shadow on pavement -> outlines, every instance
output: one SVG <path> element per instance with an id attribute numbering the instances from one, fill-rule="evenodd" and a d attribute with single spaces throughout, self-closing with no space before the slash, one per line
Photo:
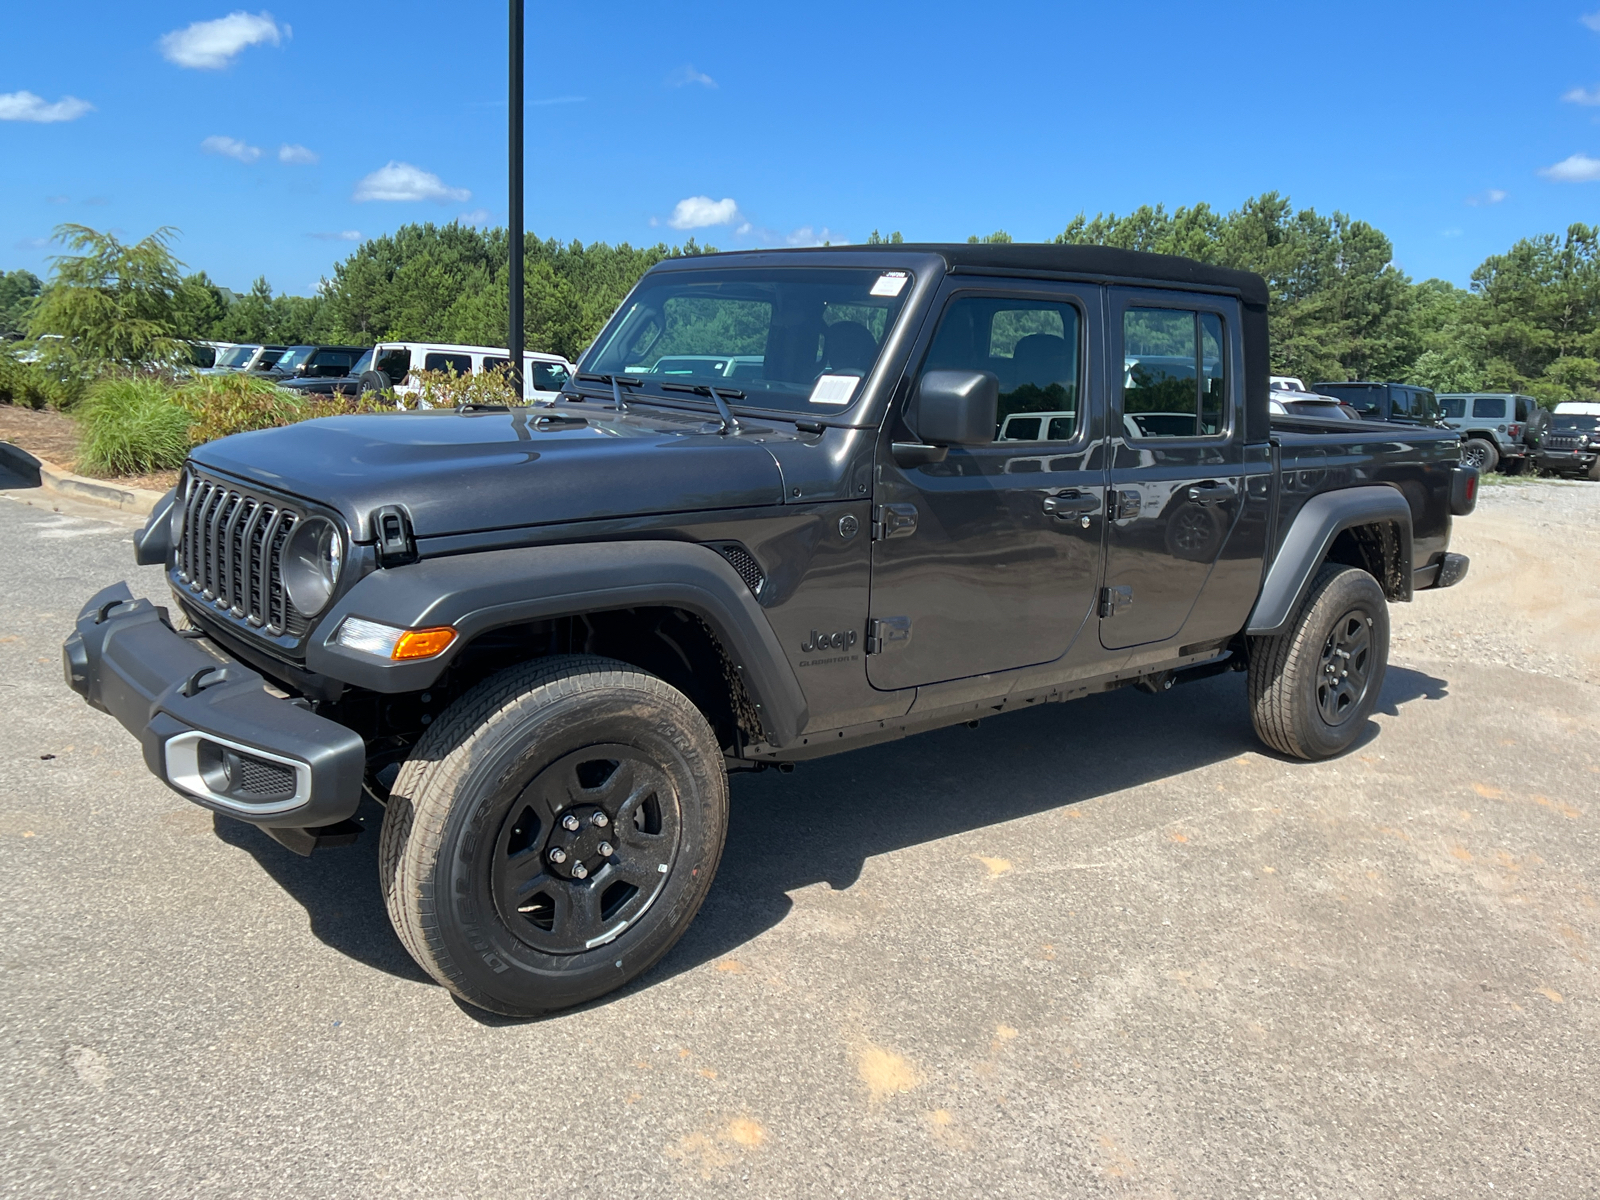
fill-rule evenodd
<path id="1" fill-rule="evenodd" d="M 821 881 L 840 891 L 856 882 L 868 858 L 1179 775 L 1245 753 L 1264 752 L 1251 727 L 1242 676 L 1226 674 L 1153 697 L 1130 688 L 992 718 L 975 730 L 960 726 L 801 764 L 794 774 L 734 774 L 730 831 L 715 884 L 701 912 L 664 962 L 625 990 L 634 991 L 727 954 L 781 922 L 793 906 L 788 893 Z M 430 979 L 408 956 L 390 924 L 378 886 L 377 845 L 383 810 L 368 800 L 356 817 L 367 830 L 356 845 L 299 858 L 252 826 L 218 816 L 215 836 L 248 852 L 307 910 L 313 932 L 322 942 L 362 963 L 413 981 Z M 1391 664 L 1379 708 L 1391 716 L 1411 700 L 1444 698 L 1447 681 Z M 525 1023 L 461 1006 L 476 1021 L 495 1026 Z M 1356 746 L 1369 742 L 1379 730 L 1371 723 Z"/>

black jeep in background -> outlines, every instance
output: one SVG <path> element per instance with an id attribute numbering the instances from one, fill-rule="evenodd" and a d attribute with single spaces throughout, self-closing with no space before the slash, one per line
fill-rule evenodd
<path id="1" fill-rule="evenodd" d="M 728 822 L 728 772 L 781 766 L 1004 712 L 1136 685 L 1156 693 L 1207 674 L 1244 671 L 1239 697 L 1269 748 L 1305 760 L 1339 754 L 1363 735 L 1385 680 L 1391 604 L 1461 580 L 1467 560 L 1448 551 L 1452 516 L 1472 509 L 1477 473 L 1458 464 L 1458 435 L 1421 423 L 1400 440 L 1389 423 L 1268 416 L 1267 288 L 1259 276 L 1116 249 L 1018 244 L 833 248 L 672 258 L 645 274 L 595 341 L 557 404 L 338 417 L 227 438 L 198 448 L 136 542 L 137 561 L 164 565 L 172 594 L 165 608 L 117 583 L 90 599 L 63 649 L 68 684 L 140 739 L 149 769 L 197 804 L 258 825 L 298 852 L 349 839 L 364 793 L 384 804 L 380 884 L 399 935 L 420 964 L 467 1002 L 507 1014 L 539 1013 L 599 997 L 651 967 L 678 939 L 712 885 Z"/>
<path id="2" fill-rule="evenodd" d="M 1433 426 L 1439 422 L 1441 413 L 1437 399 L 1431 390 L 1418 386 L 1394 383 L 1351 381 L 1347 382 L 1318 382 L 1311 387 L 1314 393 L 1333 397 L 1350 405 L 1362 420 Z"/>

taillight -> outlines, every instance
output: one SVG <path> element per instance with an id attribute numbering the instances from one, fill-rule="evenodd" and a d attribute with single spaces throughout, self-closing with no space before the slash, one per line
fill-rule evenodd
<path id="1" fill-rule="evenodd" d="M 1478 477 L 1475 472 L 1468 482 L 1466 492 L 1466 500 L 1470 504 L 1475 502 L 1476 489 L 1478 485 Z"/>
<path id="2" fill-rule="evenodd" d="M 1522 429 L 1521 425 L 1513 423 L 1509 427 L 1508 431 L 1510 436 L 1517 437 L 1521 435 Z"/>

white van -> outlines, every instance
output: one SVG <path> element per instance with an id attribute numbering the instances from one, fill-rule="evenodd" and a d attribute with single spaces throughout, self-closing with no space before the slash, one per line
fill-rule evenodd
<path id="1" fill-rule="evenodd" d="M 381 342 L 371 350 L 371 369 L 386 376 L 397 393 L 412 396 L 421 391 L 418 372 L 453 371 L 459 375 L 480 374 L 487 370 L 503 368 L 509 364 L 509 352 L 503 348 L 437 343 Z M 553 399 L 575 374 L 575 366 L 557 354 L 524 351 L 524 399 L 530 402 Z"/>

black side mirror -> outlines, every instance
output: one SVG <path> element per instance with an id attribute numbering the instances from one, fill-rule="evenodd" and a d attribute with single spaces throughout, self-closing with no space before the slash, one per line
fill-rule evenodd
<path id="1" fill-rule="evenodd" d="M 925 443 L 944 446 L 989 444 L 995 440 L 998 405 L 998 377 L 986 371 L 936 370 L 922 375 L 909 417 L 911 424 Z"/>

